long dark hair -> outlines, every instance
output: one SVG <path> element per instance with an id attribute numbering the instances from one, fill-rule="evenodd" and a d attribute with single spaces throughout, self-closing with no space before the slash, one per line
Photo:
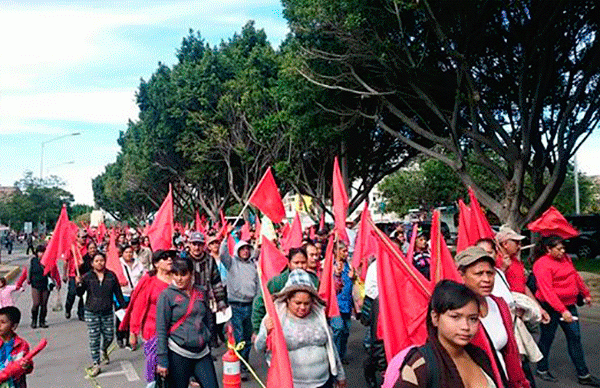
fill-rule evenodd
<path id="1" fill-rule="evenodd" d="M 431 316 L 432 311 L 438 314 L 444 314 L 446 311 L 460 309 L 472 301 L 476 303 L 478 308 L 480 307 L 479 301 L 476 294 L 470 289 L 464 285 L 451 280 L 441 280 L 435 287 L 428 306 L 428 311 L 426 319 L 427 329 L 430 336 L 434 336 L 437 335 L 437 329 L 433 324 Z"/>
<path id="2" fill-rule="evenodd" d="M 533 259 L 534 261 L 543 256 L 547 254 L 549 249 L 556 247 L 558 244 L 563 242 L 563 240 L 560 236 L 552 235 L 550 236 L 544 237 L 538 242 L 534 248 L 533 255 Z"/>

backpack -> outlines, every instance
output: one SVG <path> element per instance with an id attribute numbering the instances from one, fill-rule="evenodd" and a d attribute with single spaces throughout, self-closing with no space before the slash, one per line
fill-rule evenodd
<path id="1" fill-rule="evenodd" d="M 434 372 L 437 370 L 437 362 L 430 344 L 426 343 L 426 344 L 419 346 L 412 345 L 402 350 L 391 359 L 386 370 L 383 384 L 382 384 L 381 388 L 393 388 L 400 376 L 400 372 L 405 365 L 405 361 L 411 357 L 419 349 L 425 360 L 427 371 L 427 388 L 440 388 L 439 374 Z"/>

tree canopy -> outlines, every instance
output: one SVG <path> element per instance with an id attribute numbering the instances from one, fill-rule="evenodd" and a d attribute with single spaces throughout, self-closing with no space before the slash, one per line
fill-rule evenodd
<path id="1" fill-rule="evenodd" d="M 372 121 L 376 128 L 384 130 L 411 147 L 446 164 L 455 172 L 463 183 L 473 187 L 480 201 L 504 222 L 518 228 L 535 217 L 549 206 L 558 193 L 567 173 L 568 162 L 582 143 L 597 126 L 600 119 L 600 40 L 598 36 L 600 9 L 595 0 L 559 1 L 485 1 L 453 2 L 438 0 L 403 1 L 399 0 L 334 0 L 323 2 L 308 0 L 284 0 L 284 13 L 290 24 L 294 37 L 302 48 L 304 65 L 299 71 L 312 83 L 328 90 L 359 97 L 368 103 L 348 106 L 342 98 L 329 100 L 330 109 L 342 112 L 353 111 Z M 484 184 L 471 174 L 472 166 L 479 166 L 490 172 L 501 185 L 500 198 L 484 189 Z"/>

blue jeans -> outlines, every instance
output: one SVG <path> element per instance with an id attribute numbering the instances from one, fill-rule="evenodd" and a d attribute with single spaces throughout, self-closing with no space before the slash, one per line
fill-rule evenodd
<path id="1" fill-rule="evenodd" d="M 245 347 L 238 353 L 248 362 L 251 348 L 252 330 L 251 316 L 252 312 L 252 302 L 247 303 L 229 302 L 232 312 L 231 323 L 233 327 L 233 332 L 236 343 L 243 341 L 245 341 Z M 245 369 L 245 367 L 242 362 L 242 368 Z"/>
<path id="2" fill-rule="evenodd" d="M 572 361 L 575 366 L 578 376 L 583 377 L 588 375 L 589 371 L 586 365 L 581 340 L 580 326 L 578 321 L 568 323 L 560 320 L 561 314 L 556 311 L 547 303 L 541 303 L 542 307 L 547 311 L 551 318 L 550 323 L 541 325 L 541 334 L 538 345 L 540 350 L 545 357 L 537 363 L 537 367 L 538 371 L 548 371 L 549 368 L 548 361 L 549 352 L 557 329 L 559 325 L 565 334 L 569 354 Z M 570 312 L 574 317 L 578 316 L 576 305 L 566 306 Z"/>
<path id="3" fill-rule="evenodd" d="M 339 356 L 341 360 L 344 360 L 346 356 L 347 344 L 349 336 L 351 320 L 350 319 L 351 313 L 343 313 L 338 317 L 332 317 L 330 321 L 330 325 L 332 330 L 333 336 L 333 341 L 338 351 Z"/>

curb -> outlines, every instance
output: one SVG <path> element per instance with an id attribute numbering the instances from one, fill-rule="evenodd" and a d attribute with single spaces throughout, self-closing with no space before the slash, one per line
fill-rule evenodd
<path id="1" fill-rule="evenodd" d="M 0 265 L 0 273 L 6 272 L 7 273 L 3 276 L 7 279 L 7 284 L 11 283 L 19 274 L 21 272 L 21 268 L 20 266 L 10 265 Z"/>

